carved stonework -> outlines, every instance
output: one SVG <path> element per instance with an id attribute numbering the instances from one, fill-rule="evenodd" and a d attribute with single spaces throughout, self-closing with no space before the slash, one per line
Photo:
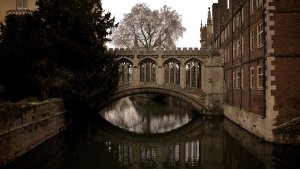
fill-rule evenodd
<path id="1" fill-rule="evenodd" d="M 169 59 L 174 58 L 179 59 L 184 57 L 179 55 L 172 56 L 174 55 L 162 55 L 162 59 Z"/>
<path id="2" fill-rule="evenodd" d="M 117 55 L 117 58 L 120 59 L 125 58 L 130 60 L 134 58 L 134 56 L 132 55 Z"/>
<path id="3" fill-rule="evenodd" d="M 137 58 L 139 59 L 150 58 L 154 59 L 158 59 L 158 55 L 138 55 Z"/>

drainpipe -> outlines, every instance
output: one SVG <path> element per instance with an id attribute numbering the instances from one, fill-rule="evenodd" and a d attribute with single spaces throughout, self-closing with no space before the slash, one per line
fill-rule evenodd
<path id="1" fill-rule="evenodd" d="M 243 45 L 242 47 L 243 43 L 242 40 L 243 32 L 242 21 L 243 17 L 241 16 L 243 16 L 242 11 L 243 5 L 243 1 L 241 0 L 239 5 L 240 17 L 240 21 L 239 19 L 240 25 L 240 72 L 239 70 L 240 74 L 240 80 L 239 78 L 240 83 L 239 81 L 240 88 L 239 86 L 240 90 L 240 111 L 242 108 L 243 100 L 242 102 L 243 96 L 242 98 L 243 94 L 243 91 L 241 83 L 243 77 L 242 76 L 242 70 L 243 60 L 242 51 Z"/>
<path id="2" fill-rule="evenodd" d="M 233 8 L 231 7 L 231 14 L 230 18 L 231 26 L 232 30 L 231 28 L 231 66 L 232 74 L 231 72 L 232 79 L 231 77 L 232 82 L 231 89 L 231 106 L 234 106 L 234 87 L 233 89 L 234 84 L 232 83 L 234 83 L 233 78 L 233 69 L 234 71 L 233 65 L 234 61 L 233 60 L 233 10 L 232 10 Z M 230 4 L 230 1 L 229 2 Z M 230 14 L 230 11 L 229 12 Z"/>
<path id="3" fill-rule="evenodd" d="M 267 55 L 266 48 L 267 43 L 266 40 L 266 36 L 265 25 L 266 27 L 265 18 L 265 10 L 266 0 L 263 0 L 262 9 L 263 25 L 263 43 L 264 41 L 263 48 L 263 75 L 262 79 L 263 85 L 262 83 L 263 91 L 263 112 L 262 117 L 265 118 L 266 116 L 266 73 L 265 73 L 267 68 L 266 63 L 266 53 Z"/>
<path id="4" fill-rule="evenodd" d="M 250 73 L 251 63 L 251 47 L 250 49 L 251 44 L 250 44 L 248 48 L 248 58 L 249 70 L 248 68 L 249 74 L 248 78 L 249 84 L 249 89 L 248 87 L 249 96 L 248 100 L 249 104 L 249 110 L 251 113 L 252 109 L 252 100 L 250 99 L 252 99 L 251 95 L 252 97 L 251 93 L 252 91 L 250 85 L 251 77 Z M 250 1 L 248 1 L 249 3 L 249 8 L 248 21 L 249 19 L 248 26 L 248 36 L 249 34 L 250 36 L 251 28 L 251 22 L 250 7 L 251 3 L 250 5 Z M 251 43 L 251 37 L 249 36 L 249 40 L 250 40 L 249 42 Z"/>

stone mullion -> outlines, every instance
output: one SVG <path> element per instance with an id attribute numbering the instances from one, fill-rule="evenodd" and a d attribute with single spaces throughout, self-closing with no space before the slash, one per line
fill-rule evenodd
<path id="1" fill-rule="evenodd" d="M 179 63 L 179 86 L 180 84 L 181 88 L 185 88 L 186 85 L 185 80 L 186 80 L 185 77 L 186 77 L 185 72 L 185 64 L 179 62 L 178 65 Z"/>
<path id="2" fill-rule="evenodd" d="M 171 69 L 169 64 L 168 69 L 168 84 L 172 83 L 171 82 Z"/>
<path id="3" fill-rule="evenodd" d="M 198 62 L 195 62 L 195 88 L 198 88 Z"/>

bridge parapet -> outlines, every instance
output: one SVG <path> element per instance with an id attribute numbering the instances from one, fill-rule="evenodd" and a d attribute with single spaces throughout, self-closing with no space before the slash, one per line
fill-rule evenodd
<path id="1" fill-rule="evenodd" d="M 31 14 L 34 12 L 32 10 L 26 9 L 15 9 L 11 10 L 8 10 L 7 12 L 8 16 L 9 14 L 18 15 Z"/>
<path id="2" fill-rule="evenodd" d="M 200 48 L 200 49 L 196 47 L 192 48 L 193 47 L 186 48 L 188 47 L 184 47 L 182 48 L 138 48 L 109 48 L 108 52 L 116 52 L 114 53 L 118 56 L 129 55 L 170 55 L 192 56 L 208 56 L 212 54 L 217 55 L 219 55 L 218 49 L 204 49 Z"/>

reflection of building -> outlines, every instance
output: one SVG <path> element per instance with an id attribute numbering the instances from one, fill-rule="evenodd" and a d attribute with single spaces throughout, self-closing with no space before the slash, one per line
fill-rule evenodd
<path id="1" fill-rule="evenodd" d="M 166 168 L 180 168 L 184 169 L 193 168 L 198 168 L 217 169 L 222 168 L 223 154 L 223 137 L 222 130 L 223 126 L 218 120 L 214 119 L 208 120 L 200 119 L 194 123 L 191 123 L 189 127 L 185 128 L 177 132 L 172 132 L 166 135 L 166 133 L 161 135 L 155 135 L 148 137 L 135 137 L 127 132 L 119 130 L 110 130 L 100 135 L 105 135 L 105 140 L 99 140 L 100 142 L 104 142 L 106 151 L 112 156 L 114 156 L 118 161 L 120 166 L 124 168 L 140 169 L 141 168 L 155 168 L 159 169 Z"/>
<path id="2" fill-rule="evenodd" d="M 165 165 L 166 166 L 171 167 L 175 167 L 179 165 L 180 163 L 180 145 L 178 144 L 172 144 L 174 145 L 169 145 L 165 147 L 166 160 Z"/>
<path id="3" fill-rule="evenodd" d="M 201 144 L 201 141 L 195 139 L 175 144 L 169 143 L 171 144 L 152 143 L 146 146 L 142 144 L 120 144 L 117 146 L 113 146 L 110 144 L 106 144 L 106 148 L 107 152 L 112 153 L 117 153 L 119 165 L 125 168 L 175 168 L 197 168 L 201 167 L 208 168 L 219 168 L 222 160 L 222 153 L 223 149 L 217 145 L 222 145 L 221 139 L 208 137 L 204 137 L 204 144 Z M 211 143 L 211 146 L 208 145 Z"/>
<path id="4" fill-rule="evenodd" d="M 187 142 L 185 144 L 185 163 L 188 168 L 195 167 L 195 166 L 199 166 L 200 160 L 199 162 L 200 158 L 200 152 L 201 154 L 199 140 L 195 140 L 197 141 L 193 141 Z"/>
<path id="5" fill-rule="evenodd" d="M 144 167 L 142 168 L 146 167 L 148 168 L 149 167 L 155 167 L 156 163 L 156 148 L 151 146 L 149 147 L 141 147 L 140 152 L 140 159 L 141 165 Z"/>
<path id="6" fill-rule="evenodd" d="M 203 47 L 210 47 L 223 49 L 224 73 L 224 112 L 225 116 L 255 134 L 269 141 L 276 141 L 280 142 L 295 136 L 287 130 L 280 136 L 275 136 L 278 130 L 275 128 L 285 128 L 279 126 L 289 122 L 296 123 L 291 120 L 296 120 L 300 115 L 299 111 L 300 99 L 300 40 L 300 21 L 299 23 L 300 14 L 299 10 L 300 4 L 300 0 L 219 0 L 218 3 L 213 4 L 212 11 L 212 19 L 209 11 L 209 19 L 206 27 L 202 28 L 201 42 Z M 288 129 L 289 124 L 285 124 Z"/>
<path id="7" fill-rule="evenodd" d="M 36 7 L 35 2 L 36 4 L 36 0 L 0 0 L 0 22 L 3 22 L 6 15 L 9 14 L 20 14 L 29 13 L 30 11 L 35 9 Z"/>
<path id="8" fill-rule="evenodd" d="M 119 145 L 119 152 L 118 150 L 119 154 L 118 152 L 119 156 L 119 161 L 123 167 L 128 166 L 132 166 L 133 159 L 132 152 L 132 147 L 127 145 Z"/>

